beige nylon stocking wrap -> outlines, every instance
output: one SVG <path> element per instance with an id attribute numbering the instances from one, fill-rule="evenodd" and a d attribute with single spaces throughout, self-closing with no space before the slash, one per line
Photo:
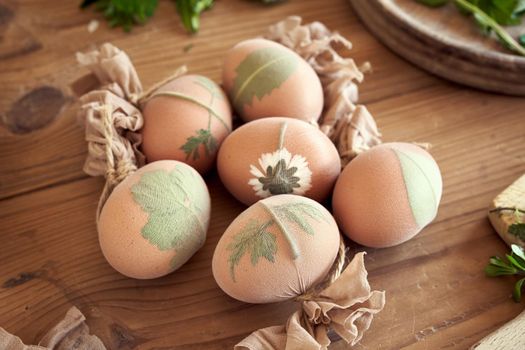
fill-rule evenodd
<path id="1" fill-rule="evenodd" d="M 97 78 L 101 86 L 97 89 L 82 96 L 80 100 L 79 120 L 85 125 L 86 140 L 88 144 L 88 154 L 84 167 L 84 171 L 91 176 L 105 175 L 106 183 L 99 201 L 97 212 L 97 219 L 105 202 L 116 185 L 145 163 L 145 157 L 138 149 L 141 142 L 141 136 L 139 132 L 143 125 L 143 118 L 140 108 L 142 100 L 147 99 L 154 90 L 164 83 L 186 73 L 186 68 L 182 67 L 165 80 L 156 84 L 148 92 L 143 93 L 142 85 L 132 63 L 127 54 L 109 43 L 105 43 L 99 49 L 86 53 L 77 53 L 77 59 L 80 64 L 87 67 Z"/>
<path id="2" fill-rule="evenodd" d="M 77 59 L 80 64 L 87 67 L 97 78 L 100 83 L 101 87 L 84 95 L 80 98 L 79 120 L 85 125 L 85 135 L 88 146 L 88 155 L 84 165 L 84 171 L 91 176 L 105 175 L 106 179 L 106 184 L 100 199 L 97 211 L 97 218 L 107 198 L 115 186 L 144 163 L 144 156 L 138 149 L 142 138 L 138 132 L 143 125 L 143 117 L 136 104 L 139 96 L 142 92 L 142 86 L 134 67 L 126 54 L 111 44 L 105 43 L 97 50 L 86 53 L 77 53 Z"/>
<path id="3" fill-rule="evenodd" d="M 317 294 L 301 301 L 300 309 L 289 318 L 286 325 L 269 327 L 256 331 L 235 346 L 235 350 L 316 350 L 327 349 L 330 343 L 327 330 L 332 329 L 348 343 L 354 345 L 359 342 L 365 332 L 369 327 L 374 315 L 383 309 L 385 302 L 385 293 L 381 291 L 372 291 L 367 280 L 367 274 L 364 264 L 364 253 L 358 253 L 338 278 Z"/>
<path id="4" fill-rule="evenodd" d="M 61 321 L 46 334 L 39 343 L 39 345 L 25 345 L 20 338 L 9 333 L 0 327 L 0 349 L 5 350 L 68 350 L 72 349 L 83 350 L 105 350 L 106 348 L 102 342 L 98 337 L 89 334 L 89 329 L 85 322 L 85 316 L 75 307 L 71 307 L 67 313 L 64 319 Z"/>
<path id="5" fill-rule="evenodd" d="M 358 89 L 356 83 L 363 81 L 363 73 L 349 56 L 352 45 L 349 41 L 337 33 L 331 32 L 320 22 L 314 22 L 307 25 L 301 25 L 301 17 L 292 16 L 270 27 L 264 37 L 282 44 L 293 50 L 309 63 L 319 76 L 323 87 L 325 102 L 324 114 L 320 123 L 320 128 L 335 144 L 340 154 L 343 167 L 358 154 L 372 147 L 381 143 L 380 134 L 373 118 L 364 106 L 356 105 L 358 97 Z M 364 64 L 363 70 L 369 69 L 368 64 Z"/>

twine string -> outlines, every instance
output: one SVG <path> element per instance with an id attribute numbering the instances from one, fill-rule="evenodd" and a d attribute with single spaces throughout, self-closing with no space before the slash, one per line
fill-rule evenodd
<path id="1" fill-rule="evenodd" d="M 299 302 L 316 300 L 321 292 L 326 288 L 335 282 L 340 276 L 344 268 L 346 261 L 346 247 L 342 236 L 340 236 L 340 240 L 339 249 L 335 260 L 329 272 L 323 281 L 311 288 L 309 290 L 295 298 L 294 300 Z"/>
<path id="2" fill-rule="evenodd" d="M 103 128 L 103 134 L 105 142 L 104 150 L 106 162 L 106 171 L 105 175 L 106 181 L 101 195 L 98 202 L 96 220 L 99 221 L 101 211 L 104 205 L 114 188 L 128 176 L 137 170 L 137 166 L 131 159 L 120 157 L 114 153 L 115 144 L 114 143 L 114 133 L 113 112 L 111 106 L 105 103 L 100 111 Z"/>
<path id="3" fill-rule="evenodd" d="M 96 220 L 99 221 L 100 214 L 104 205 L 115 187 L 131 174 L 135 172 L 138 168 L 135 157 L 125 157 L 123 153 L 119 151 L 119 140 L 114 137 L 119 136 L 114 124 L 113 108 L 111 104 L 104 104 L 99 111 L 103 127 L 102 131 L 104 140 L 104 153 L 106 169 L 105 174 L 106 181 L 97 205 Z M 147 90 L 140 94 L 130 94 L 127 100 L 140 110 L 143 103 L 147 102 L 155 93 L 158 88 L 187 72 L 187 67 L 184 65 L 175 70 L 175 72 L 164 79 L 153 85 Z"/>
<path id="4" fill-rule="evenodd" d="M 176 69 L 174 73 L 168 76 L 162 80 L 152 85 L 151 87 L 141 94 L 135 97 L 131 102 L 141 109 L 140 107 L 151 98 L 154 93 L 162 86 L 175 79 L 187 73 L 188 70 L 186 65 L 182 65 Z"/>

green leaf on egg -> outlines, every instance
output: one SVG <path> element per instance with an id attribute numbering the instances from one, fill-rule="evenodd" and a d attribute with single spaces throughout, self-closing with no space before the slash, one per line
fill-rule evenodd
<path id="1" fill-rule="evenodd" d="M 205 237 L 207 224 L 201 222 L 201 214 L 205 208 L 198 206 L 207 195 L 206 188 L 199 180 L 194 170 L 185 166 L 177 166 L 172 171 L 162 170 L 157 170 L 144 173 L 138 182 L 131 187 L 132 197 L 148 215 L 148 220 L 141 230 L 142 236 L 161 251 L 178 248 L 177 252 L 187 249 L 195 251 L 189 248 L 202 245 Z M 187 256 L 186 252 L 180 253 Z"/>
<path id="2" fill-rule="evenodd" d="M 218 143 L 216 138 L 211 134 L 211 124 L 213 117 L 217 118 L 225 127 L 229 132 L 229 129 L 224 120 L 216 113 L 212 111 L 213 104 L 215 99 L 223 99 L 223 98 L 220 88 L 211 80 L 203 76 L 196 76 L 194 83 L 206 89 L 210 94 L 210 101 L 208 106 L 204 106 L 208 112 L 208 125 L 207 129 L 200 129 L 196 131 L 196 135 L 187 138 L 186 143 L 179 148 L 184 151 L 186 155 L 186 160 L 190 159 L 191 156 L 193 160 L 198 160 L 201 156 L 199 152 L 199 146 L 203 144 L 206 157 L 212 155 L 218 148 Z M 190 101 L 196 102 L 195 98 Z"/>
<path id="3" fill-rule="evenodd" d="M 292 228 L 293 224 L 302 231 L 309 235 L 314 235 L 315 233 L 307 218 L 317 221 L 327 221 L 326 217 L 320 209 L 308 203 L 288 203 L 277 205 L 269 205 L 260 200 L 259 204 L 261 204 L 272 218 L 262 224 L 256 220 L 251 220 L 233 237 L 233 241 L 229 244 L 227 248 L 231 253 L 228 260 L 232 279 L 235 283 L 235 268 L 238 264 L 245 253 L 249 252 L 251 256 L 251 262 L 254 267 L 262 256 L 273 264 L 277 250 L 276 238 L 275 235 L 266 229 L 275 224 L 289 245 L 294 260 L 299 256 L 299 252 Z"/>
<path id="4" fill-rule="evenodd" d="M 430 158 L 418 153 L 398 149 L 394 148 L 393 150 L 399 159 L 407 191 L 409 202 L 415 221 L 419 227 L 424 227 L 436 216 L 441 195 L 440 183 L 441 184 L 440 174 L 435 164 Z"/>
<path id="5" fill-rule="evenodd" d="M 186 160 L 188 160 L 191 156 L 193 160 L 198 160 L 200 157 L 199 148 L 200 144 L 204 146 L 205 154 L 207 156 L 214 153 L 218 148 L 218 143 L 215 137 L 211 134 L 210 130 L 201 129 L 197 131 L 195 136 L 190 136 L 184 145 L 180 149 L 184 151 L 186 155 Z"/>
<path id="6" fill-rule="evenodd" d="M 273 90 L 278 88 L 293 74 L 297 67 L 298 63 L 297 57 L 290 51 L 284 48 L 272 47 L 265 47 L 251 52 L 239 65 L 235 70 L 236 74 L 234 81 L 232 96 L 234 106 L 240 111 L 246 105 L 251 105 L 253 99 L 257 97 L 260 101 L 265 95 L 269 95 Z"/>
<path id="7" fill-rule="evenodd" d="M 261 224 L 256 220 L 252 219 L 233 237 L 233 241 L 229 244 L 227 248 L 231 253 L 228 260 L 232 279 L 235 283 L 235 268 L 238 264 L 245 253 L 250 253 L 250 260 L 253 266 L 257 264 L 260 258 L 262 257 L 273 263 L 275 260 L 275 254 L 277 251 L 276 236 L 266 229 L 273 224 L 273 220 L 266 221 L 265 223 Z"/>
<path id="8" fill-rule="evenodd" d="M 308 217 L 316 221 L 321 221 L 319 220 L 327 221 L 327 219 L 323 212 L 314 206 L 308 203 L 288 203 L 269 207 L 278 219 L 283 222 L 283 227 L 289 224 L 296 225 L 307 234 L 314 235 L 314 231 L 312 227 L 305 218 Z"/>

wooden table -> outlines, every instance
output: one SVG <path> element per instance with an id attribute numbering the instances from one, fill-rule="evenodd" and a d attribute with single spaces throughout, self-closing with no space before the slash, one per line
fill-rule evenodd
<path id="1" fill-rule="evenodd" d="M 211 276 L 211 258 L 218 239 L 233 218 L 245 208 L 228 194 L 214 173 L 206 177 L 212 194 L 213 214 L 206 244 L 186 265 L 172 275 L 152 281 L 139 281 L 122 277 L 105 262 L 98 245 L 94 214 L 103 179 L 87 177 L 81 170 L 86 153 L 82 129 L 77 125 L 71 83 L 86 71 L 77 67 L 73 54 L 109 40 L 129 53 L 146 87 L 171 73 L 174 68 L 186 62 L 191 70 L 219 80 L 223 53 L 236 42 L 261 34 L 267 26 L 292 14 L 302 15 L 306 21 L 319 20 L 353 40 L 357 63 L 371 61 L 374 70 L 360 87 L 361 99 L 374 115 L 386 141 L 412 141 L 433 143 L 432 153 L 441 167 L 444 181 L 444 194 L 437 220 L 414 239 L 398 247 L 369 251 L 366 260 L 373 288 L 387 290 L 387 304 L 357 349 L 410 349 L 466 348 L 519 313 L 524 308 L 510 299 L 513 278 L 489 279 L 482 273 L 489 256 L 508 251 L 486 219 L 486 208 L 492 198 L 525 171 L 525 99 L 479 92 L 438 79 L 406 63 L 379 44 L 359 22 L 346 1 L 294 1 L 270 7 L 243 0 L 217 1 L 215 8 L 202 16 L 202 29 L 196 37 L 184 34 L 171 2 L 163 1 L 152 21 L 128 34 L 118 29 L 109 29 L 104 21 L 96 32 L 88 34 L 87 23 L 101 15 L 77 9 L 78 1 L 28 1 L 0 0 L 0 110 L 5 126 L 0 127 L 0 325 L 29 343 L 34 343 L 75 304 L 86 315 L 89 326 L 111 349 L 228 349 L 254 329 L 282 323 L 296 306 L 291 302 L 277 305 L 250 305 L 233 300 L 222 293 Z M 333 348 L 346 348 L 340 341 Z"/>

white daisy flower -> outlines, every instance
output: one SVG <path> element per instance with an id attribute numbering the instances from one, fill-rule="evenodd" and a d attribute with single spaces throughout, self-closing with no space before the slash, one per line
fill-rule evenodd
<path id="1" fill-rule="evenodd" d="M 307 160 L 301 155 L 292 155 L 286 148 L 282 147 L 274 152 L 262 154 L 258 161 L 260 168 L 250 164 L 250 172 L 254 177 L 249 180 L 248 184 L 252 186 L 254 190 L 259 197 L 264 198 L 278 194 L 291 194 L 304 195 L 311 187 L 311 177 L 312 173 L 308 166 Z"/>

